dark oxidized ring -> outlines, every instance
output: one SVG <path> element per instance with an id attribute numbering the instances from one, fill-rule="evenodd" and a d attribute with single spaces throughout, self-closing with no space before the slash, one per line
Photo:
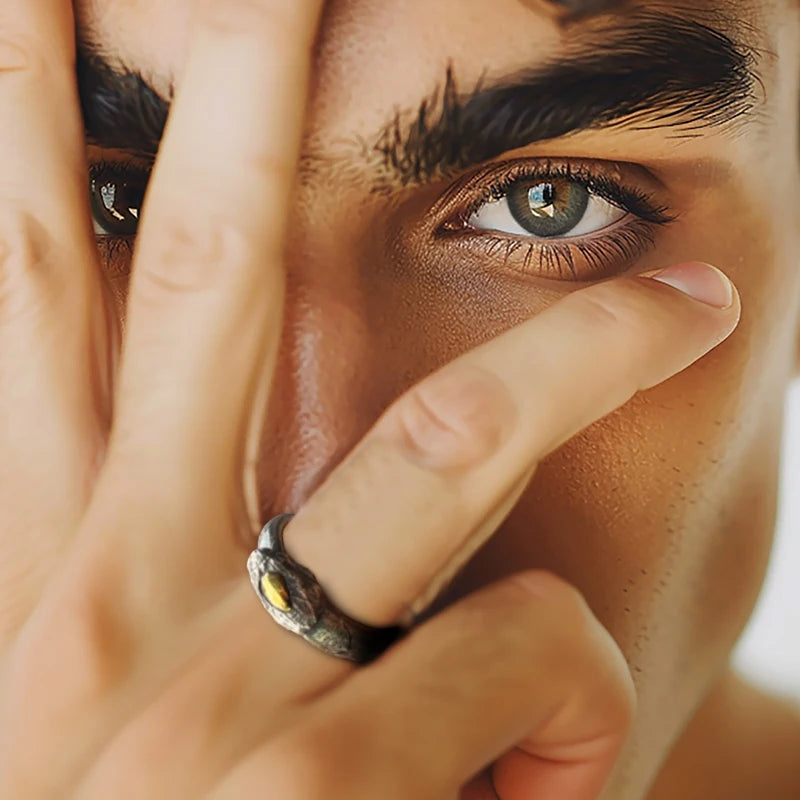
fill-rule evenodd
<path id="1" fill-rule="evenodd" d="M 247 564 L 252 584 L 263 605 L 277 623 L 329 655 L 363 664 L 374 660 L 402 636 L 406 629 L 399 626 L 375 627 L 364 624 L 343 613 L 329 599 L 311 571 L 295 561 L 286 552 L 283 541 L 283 531 L 293 514 L 281 514 L 269 521 L 261 531 L 256 549 L 250 554 Z"/>

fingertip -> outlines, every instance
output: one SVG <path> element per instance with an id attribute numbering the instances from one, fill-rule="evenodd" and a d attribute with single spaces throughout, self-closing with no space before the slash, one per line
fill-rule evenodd
<path id="1" fill-rule="evenodd" d="M 674 264 L 662 269 L 640 274 L 638 277 L 657 281 L 666 284 L 703 303 L 720 310 L 729 310 L 738 299 L 738 293 L 733 283 L 724 272 L 709 263 L 696 261 Z"/>

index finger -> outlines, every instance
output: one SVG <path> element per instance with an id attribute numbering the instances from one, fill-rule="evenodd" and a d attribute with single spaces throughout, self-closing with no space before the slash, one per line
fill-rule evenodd
<path id="1" fill-rule="evenodd" d="M 639 390 L 647 389 L 688 366 L 726 338 L 738 323 L 739 299 L 725 275 L 707 264 L 674 265 L 658 279 L 622 278 L 577 291 L 540 314 L 455 360 L 402 396 L 292 520 L 286 529 L 286 545 L 293 557 L 313 571 L 322 585 L 335 592 L 332 599 L 351 616 L 377 626 L 397 622 L 410 610 L 418 614 L 496 528 L 514 504 L 539 461 L 579 431 L 625 403 Z M 666 287 L 689 280 L 708 303 Z M 731 302 L 725 307 L 713 307 L 712 293 Z"/>

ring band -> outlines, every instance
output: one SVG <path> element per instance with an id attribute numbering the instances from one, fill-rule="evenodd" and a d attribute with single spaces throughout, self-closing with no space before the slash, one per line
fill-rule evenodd
<path id="1" fill-rule="evenodd" d="M 330 600 L 311 571 L 295 561 L 286 552 L 283 541 L 283 531 L 294 514 L 281 514 L 269 521 L 261 531 L 256 549 L 249 556 L 247 565 L 253 587 L 265 608 L 279 625 L 305 639 L 308 643 L 330 655 L 362 664 L 367 663 L 378 657 L 406 632 L 402 626 L 375 627 L 359 622 L 338 609 Z"/>

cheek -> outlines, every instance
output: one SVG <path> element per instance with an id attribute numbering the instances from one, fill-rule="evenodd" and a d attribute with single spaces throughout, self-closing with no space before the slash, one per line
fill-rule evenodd
<path id="1" fill-rule="evenodd" d="M 726 268 L 741 290 L 744 312 L 740 327 L 732 338 L 685 372 L 647 392 L 579 435 L 543 462 L 519 505 L 487 546 L 475 557 L 441 602 L 446 603 L 498 577 L 525 567 L 552 569 L 577 585 L 622 647 L 636 676 L 664 690 L 680 676 L 684 698 L 692 697 L 725 660 L 749 613 L 762 580 L 772 534 L 782 400 L 791 359 L 794 298 L 782 289 L 790 278 L 792 243 L 755 235 L 743 225 L 733 236 L 719 209 L 712 204 L 708 212 L 636 265 L 637 270 L 698 256 Z M 283 373 L 265 441 L 286 476 L 264 472 L 265 496 L 301 501 L 367 430 L 384 408 L 410 385 L 464 351 L 500 333 L 557 299 L 556 294 L 492 270 L 487 263 L 448 263 L 381 228 L 376 215 L 360 212 L 327 228 L 306 222 L 293 247 Z M 275 453 L 276 435 L 285 444 Z"/>

